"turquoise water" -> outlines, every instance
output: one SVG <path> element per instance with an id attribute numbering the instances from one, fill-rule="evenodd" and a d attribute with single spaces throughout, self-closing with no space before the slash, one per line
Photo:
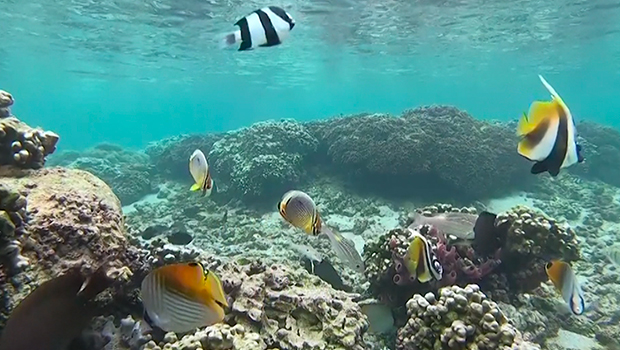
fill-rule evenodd
<path id="1" fill-rule="evenodd" d="M 549 97 L 536 75 L 541 73 L 563 97 L 578 120 L 586 119 L 619 126 L 620 90 L 620 1 L 614 0 L 553 1 L 441 1 L 303 0 L 274 3 L 270 1 L 167 0 L 163 1 L 126 0 L 116 1 L 73 0 L 47 1 L 0 0 L 0 88 L 11 92 L 17 100 L 12 111 L 29 124 L 41 126 L 61 134 L 60 149 L 82 149 L 106 140 L 130 147 L 141 147 L 149 142 L 180 133 L 232 130 L 265 119 L 293 118 L 304 121 L 357 112 L 398 112 L 424 104 L 452 104 L 484 119 L 513 119 L 529 107 L 530 101 Z M 270 4 L 284 7 L 298 22 L 289 39 L 279 46 L 247 52 L 219 49 L 218 39 L 233 28 L 232 23 L 253 10 Z"/>

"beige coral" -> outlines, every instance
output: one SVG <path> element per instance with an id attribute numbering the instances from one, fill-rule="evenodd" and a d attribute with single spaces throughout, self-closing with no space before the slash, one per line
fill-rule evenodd
<path id="1" fill-rule="evenodd" d="M 56 145 L 59 139 L 58 135 L 50 131 L 45 131 L 39 128 L 33 128 L 14 117 L 8 117 L 6 118 L 0 118 L 0 148 L 2 151 L 0 154 L 0 165 L 12 165 L 24 168 L 29 168 L 38 169 L 43 167 L 45 163 L 45 157 L 53 153 L 56 149 Z"/>
<path id="2" fill-rule="evenodd" d="M 481 292 L 478 285 L 470 284 L 464 288 L 453 286 L 442 288 L 439 292 L 439 299 L 432 293 L 428 293 L 424 296 L 417 294 L 406 303 L 409 317 L 407 324 L 398 331 L 396 346 L 397 350 L 422 349 L 522 349 L 526 348 L 537 349 L 536 345 L 523 342 L 517 329 L 510 325 L 496 303 L 487 298 L 485 294 Z"/>

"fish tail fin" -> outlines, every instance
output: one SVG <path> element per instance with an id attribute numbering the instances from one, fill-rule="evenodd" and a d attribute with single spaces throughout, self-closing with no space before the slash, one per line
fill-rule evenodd
<path id="1" fill-rule="evenodd" d="M 241 37 L 240 32 L 238 29 L 237 31 L 231 32 L 224 35 L 223 36 L 220 41 L 220 48 L 226 48 L 231 46 L 235 44 L 240 41 Z"/>
<path id="2" fill-rule="evenodd" d="M 87 300 L 90 300 L 94 298 L 99 294 L 112 285 L 113 279 L 107 274 L 108 270 L 105 264 L 101 266 L 94 272 L 85 280 L 77 294 L 79 296 Z"/>

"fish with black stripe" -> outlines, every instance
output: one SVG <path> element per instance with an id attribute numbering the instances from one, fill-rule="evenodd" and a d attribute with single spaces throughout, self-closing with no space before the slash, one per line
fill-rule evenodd
<path id="1" fill-rule="evenodd" d="M 284 40 L 288 38 L 290 31 L 295 27 L 295 22 L 291 15 L 281 8 L 276 6 L 269 6 L 254 11 L 237 21 L 234 25 L 238 26 L 239 29 L 226 35 L 223 40 L 224 46 L 229 46 L 239 44 L 238 51 L 242 51 L 254 49 L 258 47 L 267 47 L 279 45 Z"/>
<path id="2" fill-rule="evenodd" d="M 314 202 L 310 196 L 302 191 L 294 190 L 285 193 L 278 205 L 278 210 L 283 219 L 295 227 L 301 229 L 308 234 L 313 235 L 325 234 L 330 241 L 332 248 L 340 259 L 345 263 L 358 272 L 363 273 L 365 269 L 364 263 L 353 242 L 334 230 L 323 224 L 320 214 Z"/>
<path id="3" fill-rule="evenodd" d="M 189 163 L 189 169 L 192 176 L 195 182 L 190 189 L 192 191 L 201 191 L 203 196 L 210 196 L 214 185 L 213 179 L 212 179 L 208 163 L 205 156 L 203 152 L 198 149 L 193 152 L 194 153 L 190 156 Z"/>
<path id="4" fill-rule="evenodd" d="M 433 251 L 432 247 L 429 241 L 417 231 L 410 228 L 408 228 L 413 237 L 408 248 L 403 260 L 405 266 L 412 277 L 417 278 L 419 282 L 424 283 L 431 281 L 433 279 L 442 280 L 443 268 Z"/>
<path id="5" fill-rule="evenodd" d="M 199 262 L 191 262 L 166 265 L 158 268 L 149 273 L 142 282 L 140 293 L 146 316 L 144 320 L 166 332 L 184 333 L 198 328 L 212 325 L 221 322 L 225 315 L 225 310 L 229 305 L 226 299 L 220 279 L 215 273 L 207 269 Z"/>
<path id="6" fill-rule="evenodd" d="M 583 292 L 573 270 L 569 264 L 560 260 L 552 260 L 546 264 L 545 271 L 555 287 L 569 307 L 573 314 L 580 315 L 586 310 Z"/>
<path id="7" fill-rule="evenodd" d="M 581 153 L 581 147 L 576 141 L 577 136 L 576 127 L 571 113 L 567 106 L 555 90 L 540 74 L 540 80 L 552 96 L 552 101 L 536 101 L 531 104 L 528 115 L 524 113 L 517 126 L 517 134 L 521 139 L 518 144 L 517 150 L 520 155 L 535 163 L 530 170 L 532 174 L 547 172 L 553 177 L 557 176 L 562 168 L 566 168 L 574 164 L 583 162 L 584 158 Z"/>

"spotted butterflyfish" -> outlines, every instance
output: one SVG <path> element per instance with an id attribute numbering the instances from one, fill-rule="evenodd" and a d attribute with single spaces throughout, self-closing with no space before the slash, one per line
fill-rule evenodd
<path id="1" fill-rule="evenodd" d="M 339 258 L 357 272 L 363 273 L 365 269 L 364 263 L 360 255 L 355 246 L 354 242 L 341 235 L 340 233 L 324 225 L 319 212 L 314 201 L 309 195 L 304 192 L 296 190 L 292 190 L 285 193 L 282 198 L 278 203 L 278 210 L 283 219 L 295 227 L 301 229 L 306 233 L 312 235 L 326 234 L 334 251 Z"/>
<path id="2" fill-rule="evenodd" d="M 198 328 L 212 325 L 221 322 L 225 315 L 225 309 L 229 306 L 224 293 L 221 281 L 215 273 L 207 269 L 199 262 L 168 264 L 152 271 L 142 280 L 140 294 L 145 311 L 151 324 L 167 332 L 184 333 Z"/>
<path id="3" fill-rule="evenodd" d="M 539 75 L 541 81 L 552 97 L 551 101 L 536 101 L 531 104 L 529 111 L 520 118 L 517 128 L 517 134 L 520 138 L 517 149 L 519 154 L 531 161 L 535 162 L 531 169 L 532 174 L 547 172 L 554 177 L 558 175 L 561 169 L 584 161 L 581 151 L 581 147 L 576 141 L 577 134 L 573 117 L 568 107 L 555 90 L 543 77 Z"/>

